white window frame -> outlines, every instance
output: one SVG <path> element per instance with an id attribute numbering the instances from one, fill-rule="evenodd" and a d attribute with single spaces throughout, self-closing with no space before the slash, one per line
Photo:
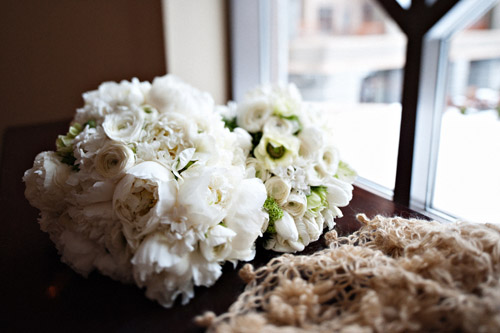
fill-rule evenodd
<path id="1" fill-rule="evenodd" d="M 453 33 L 462 29 L 476 20 L 494 6 L 499 0 L 461 0 L 438 21 L 425 35 L 422 48 L 420 71 L 420 88 L 415 126 L 415 137 L 410 190 L 410 207 L 439 219 L 449 220 L 453 218 L 433 208 L 432 203 L 439 145 L 439 136 L 441 125 L 441 115 L 444 105 L 445 82 L 450 40 Z M 287 82 L 287 48 L 277 43 L 287 43 L 285 15 L 278 14 L 287 12 L 287 0 L 230 0 L 232 57 L 232 89 L 233 99 L 240 101 L 245 91 L 257 85 L 272 82 Z M 388 198 L 392 198 L 394 192 L 368 180 L 360 178 L 356 183 L 358 186 Z M 274 47 L 282 53 L 272 52 Z M 276 72 L 271 72 L 271 68 L 278 68 Z M 401 0 L 394 0 L 396 6 Z M 277 22 L 273 27 L 270 22 Z M 278 64 L 278 67 L 270 64 Z"/>
<path id="2" fill-rule="evenodd" d="M 420 91 L 417 109 L 414 152 L 410 198 L 410 207 L 418 211 L 424 212 L 433 217 L 450 221 L 456 218 L 433 207 L 433 199 L 440 139 L 442 112 L 445 106 L 445 96 L 447 72 L 451 38 L 453 34 L 467 27 L 478 19 L 499 2 L 496 0 L 462 0 L 437 22 L 435 26 L 426 34 L 423 47 L 420 80 Z"/>

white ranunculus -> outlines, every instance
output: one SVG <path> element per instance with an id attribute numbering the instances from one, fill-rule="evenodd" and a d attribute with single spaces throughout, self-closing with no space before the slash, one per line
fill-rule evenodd
<path id="1" fill-rule="evenodd" d="M 259 161 L 263 163 L 265 167 L 271 170 L 279 166 L 287 166 L 293 163 L 294 160 L 298 155 L 300 144 L 298 138 L 292 135 L 281 135 L 277 133 L 264 133 L 264 134 L 254 151 L 254 155 Z"/>
<path id="2" fill-rule="evenodd" d="M 340 159 L 338 149 L 332 145 L 328 145 L 323 148 L 320 152 L 318 165 L 319 169 L 323 174 L 325 176 L 334 176 L 337 172 L 339 165 Z"/>
<path id="3" fill-rule="evenodd" d="M 291 187 L 289 183 L 280 177 L 274 176 L 265 181 L 265 185 L 268 195 L 274 198 L 278 205 L 283 205 L 287 200 L 290 193 Z"/>
<path id="4" fill-rule="evenodd" d="M 105 178 L 112 178 L 123 175 L 123 173 L 132 167 L 135 163 L 135 157 L 133 151 L 128 146 L 118 142 L 109 141 L 106 145 L 100 149 L 95 158 L 95 168 L 98 173 Z"/>
<path id="5" fill-rule="evenodd" d="M 144 123 L 144 110 L 138 107 L 124 108 L 126 107 L 119 107 L 117 111 L 106 115 L 102 126 L 107 136 L 113 140 L 128 143 L 138 140 Z"/>
<path id="6" fill-rule="evenodd" d="M 237 113 L 237 122 L 238 126 L 252 133 L 256 132 L 261 131 L 263 126 L 268 119 L 272 114 L 273 111 L 272 106 L 267 99 L 262 98 L 243 102 L 238 106 Z"/>
<path id="7" fill-rule="evenodd" d="M 120 180 L 115 189 L 113 197 L 113 208 L 115 213 L 122 223 L 124 234 L 130 246 L 134 249 L 138 246 L 138 243 L 142 237 L 155 230 L 161 219 L 165 217 L 176 201 L 176 183 L 171 172 L 159 163 L 150 161 L 138 164 L 127 171 L 126 175 Z"/>
<path id="8" fill-rule="evenodd" d="M 283 205 L 283 209 L 289 213 L 291 215 L 295 217 L 299 217 L 303 216 L 307 209 L 307 200 L 305 195 L 301 193 L 291 193 L 288 197 L 286 203 Z"/>
<path id="9" fill-rule="evenodd" d="M 71 167 L 65 164 L 60 161 L 61 157 L 54 152 L 42 152 L 37 155 L 34 162 L 33 167 L 25 172 L 23 179 L 26 185 L 25 193 L 25 197 L 29 200 L 31 205 L 42 211 L 57 212 L 63 211 L 66 206 L 65 199 L 68 188 L 66 181 L 71 173 Z"/>
<path id="10" fill-rule="evenodd" d="M 310 163 L 304 168 L 306 182 L 311 186 L 321 186 L 325 181 L 325 176 L 322 171 L 320 167 L 317 163 Z"/>
<path id="11" fill-rule="evenodd" d="M 274 86 L 272 97 L 274 106 L 274 112 L 281 116 L 289 116 L 298 114 L 301 110 L 302 98 L 300 93 L 297 87 L 293 84 L 285 85 Z"/>
<path id="12" fill-rule="evenodd" d="M 285 135 L 290 135 L 294 134 L 297 129 L 293 122 L 284 118 L 279 117 L 275 116 L 270 116 L 267 120 L 263 126 L 263 132 L 272 132 L 279 133 Z"/>
<path id="13" fill-rule="evenodd" d="M 315 159 L 316 155 L 322 150 L 325 143 L 323 132 L 320 128 L 314 127 L 307 127 L 300 132 L 298 136 L 301 142 L 300 153 L 303 156 L 310 158 Z"/>
<path id="14" fill-rule="evenodd" d="M 253 89 L 245 94 L 245 101 L 249 101 L 259 99 L 265 99 L 271 104 L 273 113 L 278 115 L 287 117 L 288 116 L 297 115 L 301 110 L 302 97 L 297 87 L 293 84 L 284 85 L 280 84 L 273 85 L 267 84 L 269 85 L 262 85 Z"/>

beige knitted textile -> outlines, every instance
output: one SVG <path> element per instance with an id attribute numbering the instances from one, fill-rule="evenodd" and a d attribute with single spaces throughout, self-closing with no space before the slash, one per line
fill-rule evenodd
<path id="1" fill-rule="evenodd" d="M 267 265 L 256 270 L 249 264 L 245 265 L 239 275 L 248 283 L 245 290 L 227 312 L 217 317 L 212 312 L 196 318 L 197 324 L 208 327 L 208 332 L 427 332 L 431 331 L 448 332 L 500 332 L 500 227 L 493 225 L 482 225 L 466 223 L 442 224 L 435 222 L 376 216 L 372 221 L 362 214 L 357 217 L 364 225 L 359 231 L 347 237 L 339 238 L 334 230 L 325 235 L 329 248 L 309 256 L 286 254 L 271 260 Z"/>

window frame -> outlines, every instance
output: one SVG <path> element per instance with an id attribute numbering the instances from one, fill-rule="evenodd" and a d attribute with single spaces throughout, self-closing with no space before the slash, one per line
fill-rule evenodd
<path id="1" fill-rule="evenodd" d="M 403 8 L 398 0 L 373 0 L 378 2 L 385 11 L 398 25 L 407 37 L 406 62 L 404 69 L 401 122 L 395 185 L 394 191 L 362 178 L 355 185 L 389 198 L 396 202 L 439 219 L 450 220 L 450 216 L 437 210 L 432 207 L 433 192 L 435 180 L 441 123 L 441 115 L 444 105 L 448 56 L 451 36 L 457 31 L 472 23 L 494 6 L 499 0 L 441 0 L 437 1 L 413 0 L 410 5 Z M 233 98 L 237 101 L 241 100 L 244 92 L 258 84 L 273 82 L 287 82 L 287 50 L 276 43 L 287 43 L 285 15 L 277 15 L 287 11 L 287 0 L 230 0 L 231 25 Z M 271 72 L 271 68 L 278 68 L 276 72 Z M 253 37 L 258 29 L 258 38 Z M 278 22 L 273 27 L 270 22 Z"/>

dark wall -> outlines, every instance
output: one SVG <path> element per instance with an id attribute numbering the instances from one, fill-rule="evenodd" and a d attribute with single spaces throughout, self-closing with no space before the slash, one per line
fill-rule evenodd
<path id="1" fill-rule="evenodd" d="M 82 105 L 81 93 L 94 89 L 103 81 L 129 79 L 136 77 L 142 80 L 150 80 L 166 72 L 162 19 L 161 0 L 1 0 L 0 6 L 0 128 L 2 132 L 7 126 L 72 118 L 76 108 Z"/>

